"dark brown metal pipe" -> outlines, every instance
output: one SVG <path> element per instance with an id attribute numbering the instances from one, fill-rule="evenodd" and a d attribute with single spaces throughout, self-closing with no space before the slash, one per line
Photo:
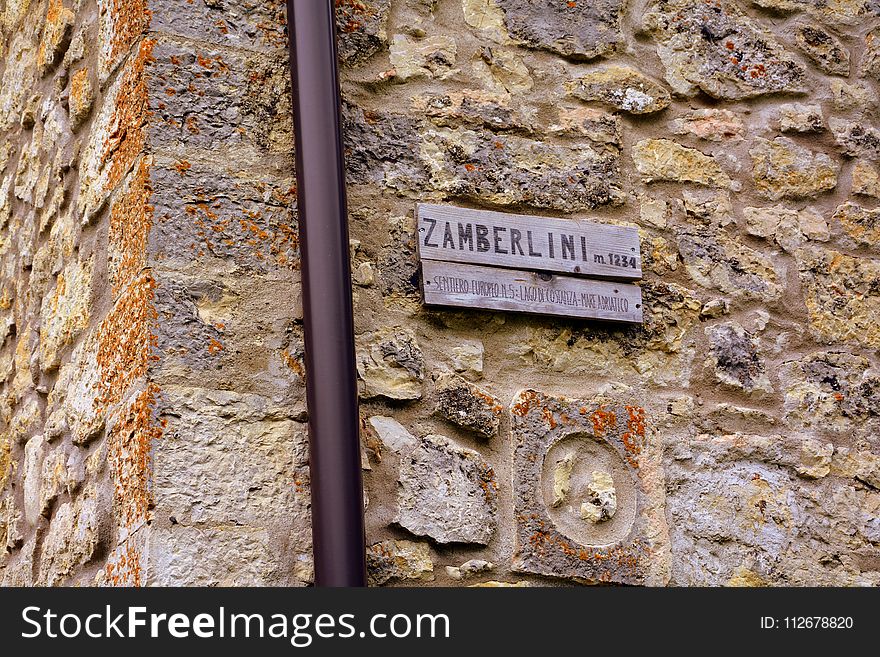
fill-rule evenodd
<path id="1" fill-rule="evenodd" d="M 301 253 L 306 379 L 309 425 L 312 529 L 316 587 L 365 586 L 366 578 L 363 500 L 347 210 L 335 28 L 334 0 L 287 0 L 296 150 L 299 234 Z"/>

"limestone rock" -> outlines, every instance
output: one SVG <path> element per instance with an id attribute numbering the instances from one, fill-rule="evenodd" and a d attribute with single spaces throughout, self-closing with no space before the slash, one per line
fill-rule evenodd
<path id="1" fill-rule="evenodd" d="M 875 17 L 880 16 L 880 11 L 871 0 L 836 0 L 832 3 L 825 0 L 752 0 L 754 5 L 783 12 L 792 12 L 801 11 L 808 14 L 825 23 L 836 25 L 854 25 Z"/>
<path id="2" fill-rule="evenodd" d="M 575 463 L 574 459 L 570 454 L 565 457 L 557 461 L 553 470 L 553 494 L 551 506 L 556 508 L 566 502 L 571 488 L 571 474 Z"/>
<path id="3" fill-rule="evenodd" d="M 855 110 L 861 113 L 869 112 L 877 106 L 878 98 L 873 89 L 864 83 L 856 83 L 850 84 L 838 78 L 833 78 L 830 82 L 831 100 L 834 108 L 841 111 L 848 111 Z"/>
<path id="4" fill-rule="evenodd" d="M 437 413 L 451 422 L 459 426 L 472 431 L 485 438 L 490 438 L 498 434 L 503 406 L 496 397 L 459 377 L 451 377 L 439 383 L 437 395 L 438 400 Z"/>
<path id="5" fill-rule="evenodd" d="M 772 392 L 772 387 L 767 376 L 765 364 L 760 354 L 758 339 L 736 322 L 712 326 L 706 329 L 706 334 L 709 340 L 710 350 L 706 364 L 712 371 L 719 382 L 727 386 L 740 389 L 750 393 L 757 392 Z"/>
<path id="6" fill-rule="evenodd" d="M 72 493 L 83 480 L 85 476 L 84 462 L 79 451 L 73 451 L 69 453 L 60 447 L 46 454 L 42 466 L 39 506 L 40 513 L 47 516 L 53 502 L 63 493 Z"/>
<path id="7" fill-rule="evenodd" d="M 174 518 L 182 525 L 211 526 L 237 525 L 251 528 L 264 525 L 292 531 L 308 526 L 308 453 L 304 426 L 292 418 L 293 410 L 262 395 L 165 384 L 162 391 L 161 409 L 173 415 L 156 431 L 149 423 L 137 425 L 137 431 L 147 435 L 139 440 L 148 441 L 149 455 L 128 455 L 124 450 L 134 449 L 124 442 L 125 427 L 111 427 L 111 467 L 125 474 L 120 491 L 127 503 L 142 504 L 142 498 L 154 499 L 155 515 Z M 138 473 L 136 458 L 152 459 L 150 475 Z M 292 538 L 292 548 L 302 547 L 297 538 Z"/>
<path id="8" fill-rule="evenodd" d="M 793 132 L 802 133 L 823 131 L 825 128 L 821 107 L 817 105 L 799 104 L 788 104 L 780 107 L 778 118 L 780 131 L 785 132 Z"/>
<path id="9" fill-rule="evenodd" d="M 455 371 L 461 374 L 475 378 L 482 378 L 483 370 L 484 349 L 483 344 L 480 340 L 466 340 L 455 346 L 450 349 L 449 354 L 450 363 Z"/>
<path id="10" fill-rule="evenodd" d="M 549 129 L 550 133 L 572 135 L 584 137 L 597 144 L 603 144 L 617 147 L 621 146 L 622 131 L 620 118 L 616 115 L 592 108 L 586 107 L 571 108 L 559 108 L 558 117 L 558 123 L 551 125 Z"/>
<path id="11" fill-rule="evenodd" d="M 616 51 L 622 40 L 620 21 L 623 4 L 622 0 L 595 0 L 591 2 L 564 3 L 553 0 L 493 0 L 503 13 L 505 25 L 512 36 L 525 42 L 528 46 L 547 50 L 574 59 L 590 59 L 612 55 Z"/>
<path id="12" fill-rule="evenodd" d="M 690 352 L 689 331 L 697 321 L 701 304 L 692 291 L 675 284 L 658 281 L 643 283 L 644 307 L 646 311 L 643 327 L 635 331 L 612 327 L 577 327 L 569 326 L 535 327 L 529 331 L 528 341 L 524 349 L 523 367 L 536 368 L 559 376 L 598 375 L 620 377 L 622 373 L 633 373 L 662 385 L 674 381 L 681 381 L 687 376 Z"/>
<path id="13" fill-rule="evenodd" d="M 815 248 L 804 248 L 797 253 L 798 265 L 812 332 L 824 343 L 842 343 L 857 344 L 870 348 L 877 348 L 880 344 L 880 326 L 875 319 L 880 311 L 880 298 L 874 293 L 880 281 L 880 264 L 870 259 L 854 257 L 831 250 Z"/>
<path id="14" fill-rule="evenodd" d="M 489 87 L 498 91 L 516 95 L 526 93 L 532 90 L 534 86 L 534 81 L 528 68 L 516 51 L 499 48 L 483 48 L 473 62 L 473 69 L 476 76 L 486 82 Z M 481 0 L 487 2 L 492 2 L 495 0 Z"/>
<path id="15" fill-rule="evenodd" d="M 855 157 L 863 157 L 873 160 L 880 160 L 880 131 L 872 126 L 857 122 L 835 118 L 830 118 L 829 124 L 837 143 L 845 154 Z"/>
<path id="16" fill-rule="evenodd" d="M 56 369 L 60 363 L 62 350 L 87 326 L 90 318 L 90 303 L 92 296 L 93 259 L 84 262 L 75 261 L 59 274 L 53 294 L 44 297 L 41 309 L 40 342 L 41 367 L 45 370 Z"/>
<path id="17" fill-rule="evenodd" d="M 591 72 L 566 85 L 569 95 L 587 102 L 599 102 L 632 114 L 646 114 L 659 111 L 669 106 L 670 98 L 669 92 L 656 82 L 635 69 L 619 66 L 609 66 Z"/>
<path id="18" fill-rule="evenodd" d="M 466 130 L 438 129 L 425 132 L 420 154 L 430 172 L 429 186 L 447 195 L 469 197 L 500 205 L 522 204 L 570 212 L 607 205 L 619 205 L 622 200 L 619 158 L 616 153 L 598 153 L 587 145 L 564 146 L 511 135 L 494 135 Z"/>
<path id="19" fill-rule="evenodd" d="M 465 128 L 426 127 L 403 115 L 371 113 L 368 121 L 363 110 L 349 106 L 344 114 L 347 149 L 347 170 L 350 184 L 381 184 L 402 194 L 412 195 L 414 189 L 429 190 L 438 198 L 458 196 L 498 205 L 522 205 L 574 212 L 606 205 L 620 205 L 622 197 L 619 153 L 599 152 L 585 144 L 563 145 L 519 136 Z"/>
<path id="20" fill-rule="evenodd" d="M 768 207 L 747 207 L 743 209 L 743 214 L 746 220 L 746 231 L 750 234 L 778 243 L 782 248 L 789 252 L 793 252 L 802 245 L 806 238 L 818 241 L 827 241 L 830 237 L 829 229 L 825 220 L 818 211 L 808 208 L 798 212 L 783 205 L 777 205 Z"/>
<path id="21" fill-rule="evenodd" d="M 6 431 L 0 435 L 0 490 L 4 490 L 9 479 L 13 469 L 12 448 L 12 442 Z"/>
<path id="22" fill-rule="evenodd" d="M 866 50 L 861 64 L 860 73 L 861 76 L 876 79 L 880 79 L 880 29 L 874 29 L 865 36 L 865 42 Z"/>
<path id="23" fill-rule="evenodd" d="M 741 141 L 746 127 L 741 118 L 733 111 L 721 109 L 701 109 L 690 111 L 670 122 L 670 128 L 673 133 L 679 135 L 689 134 L 708 141 Z"/>
<path id="24" fill-rule="evenodd" d="M 382 397 L 401 400 L 419 399 L 422 395 L 422 383 L 425 373 L 424 359 L 414 334 L 407 328 L 384 328 L 372 333 L 357 337 L 357 370 L 361 385 L 361 394 L 362 398 Z"/>
<path id="25" fill-rule="evenodd" d="M 860 160 L 855 163 L 852 174 L 852 193 L 876 198 L 880 198 L 880 172 L 874 165 L 862 160 Z"/>
<path id="26" fill-rule="evenodd" d="M 44 440 L 42 436 L 35 436 L 29 440 L 25 446 L 23 469 L 23 487 L 25 520 L 32 525 L 36 523 L 41 514 L 42 464 L 44 453 Z"/>
<path id="27" fill-rule="evenodd" d="M 70 43 L 75 16 L 74 12 L 65 7 L 62 0 L 49 0 L 45 22 L 37 57 L 37 64 L 40 75 L 45 75 L 51 67 L 59 61 Z"/>
<path id="28" fill-rule="evenodd" d="M 473 559 L 464 563 L 457 567 L 449 566 L 445 566 L 445 571 L 450 578 L 457 580 L 465 579 L 494 570 L 495 566 L 493 563 L 479 559 Z"/>
<path id="29" fill-rule="evenodd" d="M 383 416 L 374 416 L 369 419 L 370 424 L 376 432 L 379 438 L 385 446 L 395 452 L 403 454 L 407 453 L 413 449 L 417 443 L 416 438 L 398 422 L 392 418 Z"/>
<path id="30" fill-rule="evenodd" d="M 808 23 L 802 23 L 797 26 L 794 31 L 795 40 L 798 46 L 823 72 L 832 75 L 848 76 L 850 69 L 850 58 L 849 53 L 837 38 L 820 26 Z"/>
<path id="31" fill-rule="evenodd" d="M 8 46 L 5 55 L 6 66 L 0 79 L 0 130 L 7 130 L 19 121 L 27 94 L 33 87 L 34 68 L 30 65 L 33 61 L 34 56 L 32 42 L 25 33 L 18 33 Z"/>
<path id="32" fill-rule="evenodd" d="M 425 436 L 409 455 L 401 459 L 396 523 L 417 536 L 426 536 L 439 543 L 472 543 L 486 545 L 495 533 L 498 494 L 494 471 L 477 452 L 457 446 L 443 436 Z"/>
<path id="33" fill-rule="evenodd" d="M 336 3 L 336 19 L 338 34 L 338 45 L 340 61 L 345 65 L 354 66 L 364 61 L 387 45 L 387 25 L 391 0 L 342 0 Z"/>
<path id="34" fill-rule="evenodd" d="M 418 40 L 413 40 L 403 35 L 398 34 L 393 37 L 390 47 L 390 59 L 391 65 L 394 69 L 396 78 L 403 81 L 416 77 L 423 77 L 444 79 L 455 72 L 456 54 L 456 41 L 451 37 L 439 35 Z"/>
<path id="35" fill-rule="evenodd" d="M 737 297 L 768 301 L 778 298 L 782 292 L 780 281 L 771 260 L 741 243 L 723 231 L 717 231 L 710 228 L 690 228 L 677 231 L 678 247 L 688 273 L 693 280 L 704 287 Z"/>
<path id="36" fill-rule="evenodd" d="M 90 79 L 88 69 L 84 68 L 74 73 L 71 78 L 69 97 L 69 104 L 71 125 L 74 129 L 80 126 L 88 116 L 91 110 L 94 100 L 94 91 Z"/>
<path id="37" fill-rule="evenodd" d="M 533 585 L 526 581 L 510 582 L 488 581 L 480 583 L 469 585 L 470 587 L 475 588 L 527 588 Z"/>
<path id="38" fill-rule="evenodd" d="M 611 475 L 604 471 L 593 471 L 591 480 L 586 489 L 586 500 L 581 504 L 580 511 L 581 518 L 595 524 L 612 519 L 617 511 L 617 495 Z"/>
<path id="39" fill-rule="evenodd" d="M 668 206 L 665 200 L 646 197 L 641 197 L 640 210 L 640 218 L 644 224 L 647 224 L 661 229 L 666 227 L 668 222 Z"/>
<path id="40" fill-rule="evenodd" d="M 822 444 L 812 440 L 806 440 L 801 444 L 800 459 L 800 463 L 795 469 L 800 476 L 812 479 L 819 479 L 828 475 L 831 470 L 832 457 L 834 450 L 832 443 Z"/>
<path id="41" fill-rule="evenodd" d="M 60 506 L 54 516 L 47 535 L 42 546 L 39 581 L 43 585 L 53 586 L 61 583 L 73 572 L 76 567 L 89 561 L 96 552 L 100 542 L 102 526 L 105 522 L 106 512 L 101 511 L 97 497 L 97 491 L 91 489 L 73 503 L 66 503 Z"/>
<path id="42" fill-rule="evenodd" d="M 713 158 L 695 149 L 689 148 L 668 139 L 649 139 L 640 140 L 633 146 L 632 155 L 636 168 L 647 182 L 665 180 L 679 182 L 690 182 L 719 187 L 726 187 L 730 185 L 730 179 Z"/>
<path id="43" fill-rule="evenodd" d="M 287 586 L 301 582 L 292 579 L 274 546 L 279 539 L 270 529 L 230 525 L 218 527 L 188 527 L 181 525 L 174 525 L 169 528 L 159 528 L 151 530 L 149 552 L 145 556 L 144 583 L 149 586 Z"/>
<path id="44" fill-rule="evenodd" d="M 402 540 L 387 540 L 370 545 L 367 549 L 367 566 L 369 586 L 380 586 L 391 580 L 411 580 L 434 581 L 433 565 L 428 544 Z"/>
<path id="45" fill-rule="evenodd" d="M 700 90 L 713 97 L 726 100 L 738 100 L 771 93 L 804 91 L 805 71 L 766 30 L 756 24 L 731 2 L 721 1 L 709 3 L 698 0 L 658 0 L 650 4 L 644 23 L 658 41 L 657 52 L 666 70 L 666 80 L 676 93 L 692 97 Z"/>
<path id="46" fill-rule="evenodd" d="M 835 188 L 840 166 L 824 153 L 815 153 L 784 137 L 778 137 L 771 141 L 761 138 L 755 138 L 755 144 L 749 152 L 753 162 L 753 176 L 756 188 L 760 194 L 771 200 L 777 200 L 783 198 L 813 198 L 824 192 Z"/>
<path id="47" fill-rule="evenodd" d="M 846 233 L 859 244 L 870 247 L 880 247 L 880 209 L 867 209 L 853 202 L 847 201 L 838 207 L 832 217 L 839 221 Z"/>
<path id="48" fill-rule="evenodd" d="M 412 106 L 414 111 L 421 113 L 430 118 L 435 124 L 445 126 L 459 124 L 467 124 L 502 130 L 520 127 L 521 123 L 510 109 L 508 99 L 498 94 L 476 90 L 465 90 L 461 92 L 453 91 L 446 93 L 426 93 L 413 98 Z"/>
<path id="49" fill-rule="evenodd" d="M 807 239 L 823 242 L 830 240 L 830 232 L 827 222 L 818 210 L 811 208 L 806 208 L 798 213 L 798 225 L 801 232 Z"/>

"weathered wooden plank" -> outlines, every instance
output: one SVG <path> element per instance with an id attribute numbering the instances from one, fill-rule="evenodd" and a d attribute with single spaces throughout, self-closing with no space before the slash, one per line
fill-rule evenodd
<path id="1" fill-rule="evenodd" d="M 634 323 L 641 323 L 643 318 L 641 289 L 635 285 L 516 270 L 430 260 L 423 260 L 422 265 L 422 287 L 426 305 L 461 307 L 575 317 Z"/>
<path id="2" fill-rule="evenodd" d="M 510 214 L 442 205 L 418 204 L 418 246 L 420 259 L 479 264 L 625 280 L 636 280 L 642 277 L 638 232 L 635 227 L 616 226 L 564 219 Z"/>

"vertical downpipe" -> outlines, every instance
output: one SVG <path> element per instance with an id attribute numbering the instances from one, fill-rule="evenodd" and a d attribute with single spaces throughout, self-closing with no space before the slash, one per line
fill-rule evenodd
<path id="1" fill-rule="evenodd" d="M 311 503 L 315 585 L 327 587 L 364 586 L 366 582 L 363 500 L 347 210 L 335 28 L 334 0 L 287 0 L 295 134 L 299 232 L 301 254 L 307 400 L 309 416 Z"/>

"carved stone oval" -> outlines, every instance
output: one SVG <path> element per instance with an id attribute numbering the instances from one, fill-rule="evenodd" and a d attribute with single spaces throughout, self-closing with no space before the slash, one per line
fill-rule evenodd
<path id="1" fill-rule="evenodd" d="M 621 542 L 630 534 L 637 515 L 637 488 L 632 469 L 613 447 L 603 440 L 584 433 L 576 433 L 564 437 L 552 444 L 545 455 L 542 470 L 542 491 L 547 512 L 558 531 L 582 546 L 603 547 Z M 617 504 L 613 517 L 594 522 L 582 517 L 581 505 L 589 502 L 588 488 L 593 480 L 595 472 L 608 473 L 613 481 Z M 564 486 L 566 476 L 568 485 Z"/>

